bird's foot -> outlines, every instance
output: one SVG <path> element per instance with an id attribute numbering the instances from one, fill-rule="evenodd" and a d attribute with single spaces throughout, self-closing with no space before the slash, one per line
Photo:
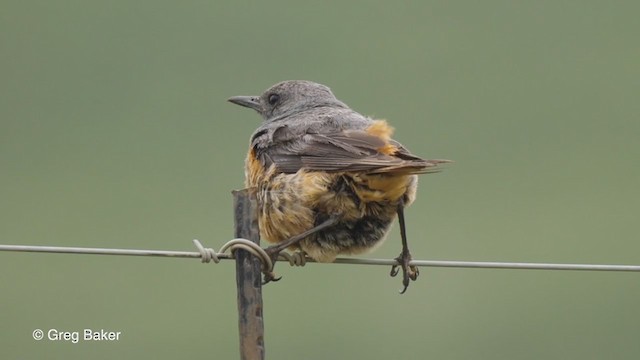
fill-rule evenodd
<path id="1" fill-rule="evenodd" d="M 294 236 L 276 245 L 271 246 L 264 249 L 272 261 L 274 266 L 281 252 L 290 247 L 297 244 L 308 236 L 323 230 L 337 223 L 340 218 L 336 216 L 331 216 L 320 224 L 300 234 Z M 264 280 L 263 285 L 271 281 L 278 281 L 282 277 L 276 277 L 272 269 L 267 271 L 263 271 L 264 275 Z"/>
<path id="2" fill-rule="evenodd" d="M 401 294 L 405 293 L 409 285 L 410 281 L 415 281 L 419 275 L 419 271 L 418 267 L 409 264 L 412 259 L 411 255 L 408 249 L 403 249 L 399 256 L 394 259 L 400 264 L 396 265 L 393 265 L 389 276 L 395 277 L 398 273 L 401 268 L 403 273 L 403 278 L 402 283 L 404 287 L 400 292 Z"/>

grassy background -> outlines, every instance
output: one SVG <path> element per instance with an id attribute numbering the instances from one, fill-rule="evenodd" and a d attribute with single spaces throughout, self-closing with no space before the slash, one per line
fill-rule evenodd
<path id="1" fill-rule="evenodd" d="M 193 250 L 190 240 L 196 237 L 215 249 L 232 237 L 232 190 L 243 186 L 243 161 L 249 136 L 260 120 L 255 113 L 224 102 L 228 96 L 258 94 L 273 83 L 287 79 L 309 79 L 329 85 L 338 97 L 362 113 L 387 119 L 397 128 L 396 137 L 418 155 L 457 161 L 444 173 L 422 177 L 418 201 L 407 211 L 409 239 L 415 258 L 428 259 L 639 264 L 640 254 L 637 225 L 640 212 L 640 120 L 639 3 L 631 1 L 502 1 L 328 2 L 304 5 L 294 1 L 245 2 L 161 1 L 1 1 L 0 28 L 0 243 L 12 244 Z M 264 289 L 267 357 L 276 359 L 368 358 L 631 359 L 640 358 L 640 284 L 637 273 L 426 269 L 404 296 L 398 295 L 399 279 L 388 278 L 388 268 L 314 264 L 301 269 L 279 265 L 283 280 Z M 234 271 L 232 263 L 205 266 L 194 260 L 9 253 L 0 253 L 0 357 L 8 359 L 67 358 L 237 358 L 237 337 Z M 88 328 L 122 331 L 120 342 L 36 342 L 30 335 L 35 328 L 76 331 Z M 400 250 L 397 226 L 386 243 L 371 256 L 391 258 Z"/>

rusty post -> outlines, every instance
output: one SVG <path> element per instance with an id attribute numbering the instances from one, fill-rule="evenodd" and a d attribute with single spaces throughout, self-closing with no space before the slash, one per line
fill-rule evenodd
<path id="1" fill-rule="evenodd" d="M 238 249 L 234 252 L 236 263 L 237 302 L 238 306 L 239 326 L 240 358 L 244 360 L 264 359 L 265 350 L 264 345 L 264 339 L 261 261 L 245 250 Z M 258 211 L 255 189 L 244 189 L 233 191 L 234 203 L 235 237 L 247 239 L 259 245 Z"/>

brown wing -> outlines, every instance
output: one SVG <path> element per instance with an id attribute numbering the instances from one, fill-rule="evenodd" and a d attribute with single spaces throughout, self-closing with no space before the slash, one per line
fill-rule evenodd
<path id="1" fill-rule="evenodd" d="M 298 138 L 276 143 L 265 149 L 256 149 L 256 154 L 266 167 L 274 163 L 277 171 L 285 173 L 294 173 L 301 169 L 312 171 L 386 173 L 427 173 L 440 171 L 436 165 L 449 161 L 443 160 L 424 160 L 412 154 L 400 144 L 393 140 L 386 140 L 362 130 L 347 130 L 340 132 L 325 134 L 306 134 Z"/>

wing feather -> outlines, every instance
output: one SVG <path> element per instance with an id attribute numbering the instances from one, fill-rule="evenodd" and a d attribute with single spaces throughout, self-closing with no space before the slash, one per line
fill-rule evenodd
<path id="1" fill-rule="evenodd" d="M 302 169 L 310 171 L 382 173 L 402 173 L 411 174 L 435 172 L 440 171 L 438 165 L 450 161 L 444 160 L 424 160 L 412 154 L 398 142 L 393 140 L 386 141 L 378 136 L 372 135 L 362 130 L 347 130 L 339 132 L 323 134 L 315 133 L 309 133 L 293 139 L 289 138 L 282 141 L 272 142 L 267 148 L 256 148 L 256 154 L 266 167 L 274 164 L 278 172 L 287 173 L 294 173 Z M 389 154 L 380 151 L 384 146 L 393 145 L 394 151 Z"/>

